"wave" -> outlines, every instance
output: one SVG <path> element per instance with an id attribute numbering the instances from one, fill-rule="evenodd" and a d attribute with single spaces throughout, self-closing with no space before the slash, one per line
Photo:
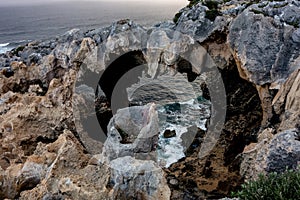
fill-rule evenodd
<path id="1" fill-rule="evenodd" d="M 0 42 L 0 54 L 4 53 L 18 47 L 19 46 L 24 45 L 32 41 L 30 40 L 22 40 L 18 41 L 6 43 L 2 43 L 2 45 Z"/>
<path id="2" fill-rule="evenodd" d="M 5 47 L 9 45 L 11 43 L 2 43 L 4 44 L 0 44 L 0 47 Z"/>
<path id="3" fill-rule="evenodd" d="M 192 143 L 193 140 L 197 133 L 198 128 L 205 131 L 207 130 L 206 124 L 211 115 L 211 102 L 204 100 L 202 96 L 198 96 L 197 98 L 181 102 L 165 104 L 163 105 L 157 105 L 157 109 L 159 121 L 159 130 L 158 153 L 158 159 L 161 164 L 168 168 L 172 163 L 176 162 L 181 158 L 185 157 L 185 152 Z M 175 136 L 168 138 L 164 137 L 164 133 L 166 130 L 175 131 Z M 189 135 L 187 138 L 187 134 Z"/>

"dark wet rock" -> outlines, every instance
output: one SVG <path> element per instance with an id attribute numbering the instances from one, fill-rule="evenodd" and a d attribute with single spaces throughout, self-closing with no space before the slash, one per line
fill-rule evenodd
<path id="1" fill-rule="evenodd" d="M 164 137 L 167 138 L 175 137 L 176 135 L 176 131 L 174 130 L 166 130 L 163 134 Z"/>

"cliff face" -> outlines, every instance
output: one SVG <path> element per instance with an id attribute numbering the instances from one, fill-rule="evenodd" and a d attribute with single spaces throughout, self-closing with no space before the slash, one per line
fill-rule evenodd
<path id="1" fill-rule="evenodd" d="M 199 3 L 190 8 L 183 8 L 176 23 L 166 22 L 158 24 L 151 28 L 142 27 L 129 20 L 124 20 L 114 23 L 109 27 L 84 32 L 73 30 L 53 40 L 31 43 L 0 55 L 0 198 L 40 199 L 181 199 L 219 198 L 226 195 L 245 179 L 256 178 L 259 173 L 280 172 L 288 168 L 296 169 L 299 165 L 300 81 L 300 1 L 220 1 Z M 180 105 L 180 117 L 200 112 L 202 119 L 193 125 L 186 121 L 181 132 L 169 130 L 164 132 L 160 129 L 161 123 L 159 103 L 175 110 L 176 106 Z M 157 93 L 157 98 L 135 95 L 136 89 L 149 84 L 157 89 L 157 85 L 168 87 L 166 100 L 158 99 L 165 92 Z M 173 144 L 178 150 L 166 159 L 164 152 L 177 137 L 181 145 Z M 190 110 L 190 104 L 169 104 L 173 102 L 186 102 L 201 95 L 208 100 L 193 101 L 192 107 L 198 109 Z M 128 99 L 123 93 L 127 88 L 134 98 Z M 166 115 L 166 121 L 171 119 L 170 115 Z M 188 121 L 195 120 L 191 116 Z"/>

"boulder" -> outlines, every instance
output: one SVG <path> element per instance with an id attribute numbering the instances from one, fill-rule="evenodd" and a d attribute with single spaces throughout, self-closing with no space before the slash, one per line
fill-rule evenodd
<path id="1" fill-rule="evenodd" d="M 156 147 L 158 143 L 158 137 L 159 131 L 157 110 L 156 112 L 155 108 L 155 104 L 148 104 L 145 106 L 139 106 L 121 109 L 117 113 L 111 120 L 108 126 L 108 137 L 104 145 L 103 153 L 110 161 L 119 157 L 130 156 L 134 157 L 136 156 L 140 159 L 145 159 L 152 154 L 155 153 Z"/>
<path id="2" fill-rule="evenodd" d="M 113 190 L 114 195 L 114 199 L 135 198 L 139 199 L 160 200 L 166 200 L 170 199 L 171 193 L 166 180 L 164 176 L 164 172 L 154 161 L 146 160 L 138 160 L 134 158 L 129 156 L 124 156 L 111 161 L 110 165 L 113 170 L 110 179 L 111 186 Z"/>
<path id="3" fill-rule="evenodd" d="M 267 174 L 271 172 L 276 172 L 281 173 L 288 169 L 297 170 L 300 164 L 300 158 L 299 154 L 300 150 L 299 130 L 293 129 L 287 130 L 277 134 L 273 136 L 271 129 L 267 129 L 259 135 L 259 140 L 257 144 L 252 144 L 246 147 L 242 155 L 243 159 L 240 170 L 241 174 L 248 180 L 258 178 L 258 174 Z"/>

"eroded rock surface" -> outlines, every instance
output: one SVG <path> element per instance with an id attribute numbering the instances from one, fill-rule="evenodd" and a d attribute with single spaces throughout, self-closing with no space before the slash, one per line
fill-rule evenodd
<path id="1" fill-rule="evenodd" d="M 222 198 L 246 179 L 256 178 L 259 173 L 280 172 L 287 167 L 295 169 L 299 164 L 299 86 L 300 82 L 299 33 L 299 1 L 284 0 L 286 1 L 260 1 L 256 4 L 252 1 L 217 1 L 213 5 L 205 2 L 183 9 L 176 23 L 170 22 L 161 23 L 149 28 L 142 27 L 129 20 L 123 20 L 114 23 L 109 27 L 92 30 L 85 33 L 79 30 L 72 30 L 54 40 L 33 42 L 0 55 L 0 198 L 39 199 L 183 199 Z M 110 66 L 121 75 L 131 69 L 142 64 L 146 64 L 142 74 L 147 80 L 166 75 L 176 77 L 180 72 L 186 80 L 186 85 L 196 80 L 187 91 L 196 86 L 203 89 L 205 98 L 212 101 L 212 111 L 205 113 L 212 116 L 222 115 L 215 108 L 221 105 L 226 108 L 225 124 L 212 123 L 216 129 L 209 129 L 209 123 L 199 126 L 189 126 L 180 139 L 185 143 L 190 133 L 194 133 L 191 145 L 184 150 L 184 157 L 167 167 L 155 161 L 155 151 L 159 138 L 158 119 L 154 110 L 155 104 L 141 105 L 116 111 L 114 117 L 111 105 L 112 85 L 109 81 L 104 84 L 99 83 L 99 75 Z M 104 127 L 110 121 L 107 131 L 106 142 L 99 142 L 83 129 L 87 127 L 82 123 L 98 117 Z M 129 52 L 134 52 L 125 56 L 125 60 L 135 66 L 120 65 L 126 69 L 114 69 L 118 66 L 114 62 L 119 56 Z M 211 145 L 210 153 L 199 157 L 202 144 L 208 140 Z M 215 99 L 213 93 L 227 92 L 225 98 Z M 213 135 L 220 131 L 219 137 L 207 137 L 207 130 Z M 101 127 L 89 130 L 97 136 Z M 225 91 L 215 85 L 220 82 L 224 83 Z M 198 82 L 199 75 L 205 73 L 205 80 Z M 211 87 L 216 90 L 207 92 Z M 99 112 L 101 117 L 94 115 Z M 201 44 L 201 48 L 194 44 Z"/>
<path id="2" fill-rule="evenodd" d="M 113 160 L 120 157 L 130 156 L 133 157 L 137 156 L 138 159 L 142 159 L 149 156 L 155 152 L 158 142 L 159 127 L 158 126 L 158 115 L 155 109 L 155 104 L 148 104 L 147 106 L 133 107 L 122 109 L 120 109 L 112 119 L 108 127 L 108 137 L 104 145 L 103 153 L 109 160 Z"/>
<path id="3" fill-rule="evenodd" d="M 299 130 L 291 129 L 277 134 L 273 137 L 272 130 L 266 130 L 259 135 L 260 139 L 258 144 L 253 145 L 247 147 L 243 153 L 244 160 L 241 166 L 241 173 L 245 178 L 249 179 L 258 178 L 258 174 L 263 173 L 277 172 L 279 173 L 283 172 L 287 169 L 297 169 L 300 161 L 299 154 L 300 143 L 299 142 Z"/>
<path id="4" fill-rule="evenodd" d="M 259 173 L 266 173 L 274 171 L 279 172 L 286 170 L 286 168 L 293 169 L 297 169 L 299 166 L 299 132 L 300 134 L 299 125 L 300 122 L 299 107 L 299 68 L 290 76 L 278 92 L 274 99 L 272 104 L 275 111 L 281 120 L 277 123 L 275 127 L 269 128 L 262 130 L 258 137 L 258 143 L 253 143 L 246 147 L 242 155 L 243 155 L 244 159 L 241 166 L 241 172 L 247 179 L 256 178 Z"/>

